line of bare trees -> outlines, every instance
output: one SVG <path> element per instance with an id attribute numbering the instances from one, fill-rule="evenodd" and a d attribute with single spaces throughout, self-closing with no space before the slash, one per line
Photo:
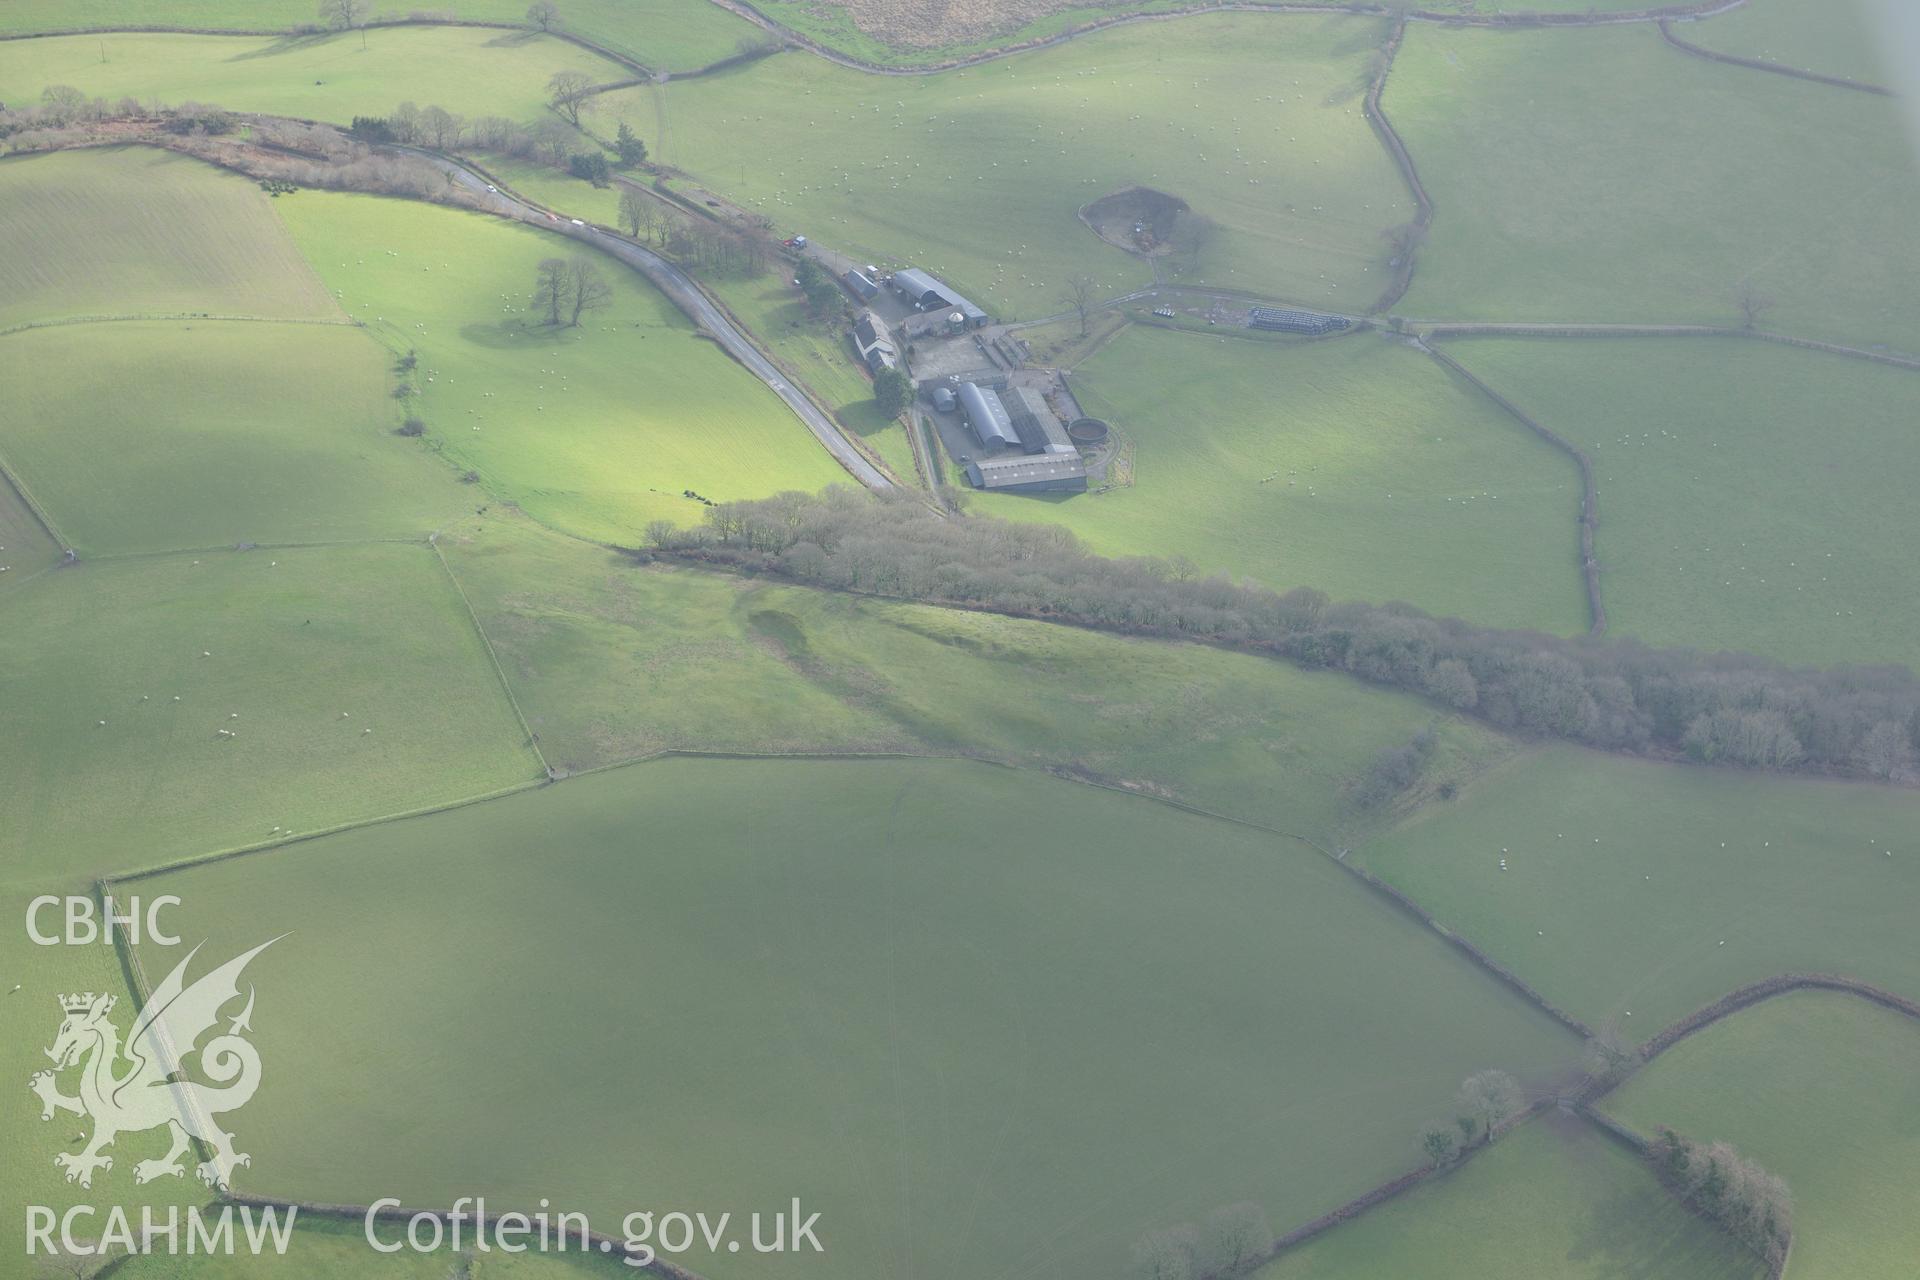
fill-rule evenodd
<path id="1" fill-rule="evenodd" d="M 1662 1128 L 1647 1152 L 1649 1160 L 1668 1186 L 1680 1197 L 1720 1224 L 1728 1232 L 1777 1267 L 1791 1237 L 1792 1199 L 1787 1183 L 1723 1141 L 1702 1146 L 1668 1128 Z"/>
<path id="2" fill-rule="evenodd" d="M 1497 1128 L 1523 1111 L 1526 1105 L 1524 1093 L 1517 1081 L 1508 1072 L 1488 1068 L 1468 1076 L 1459 1088 L 1450 1117 L 1424 1125 L 1419 1133 L 1421 1151 L 1435 1167 L 1445 1165 L 1469 1153 L 1474 1146 L 1491 1143 Z"/>
<path id="3" fill-rule="evenodd" d="M 769 221 L 756 217 L 742 224 L 726 224 L 682 214 L 664 202 L 630 187 L 622 192 L 618 208 L 619 227 L 631 237 L 658 246 L 683 263 L 726 275 L 761 276 L 778 253 Z"/>
<path id="4" fill-rule="evenodd" d="M 1183 559 L 1108 559 L 1086 552 L 1067 529 L 974 516 L 944 520 L 917 502 L 836 489 L 718 505 L 701 527 L 649 526 L 649 540 L 660 551 L 772 573 L 817 585 L 1071 622 L 1121 632 L 1177 637 L 1241 647 L 1407 689 L 1512 732 L 1567 739 L 1605 750 L 1900 782 L 1913 781 L 1920 752 L 1920 682 L 1906 667 L 1795 668 L 1752 655 L 1652 648 L 1631 640 L 1579 638 L 1489 629 L 1397 604 L 1336 603 L 1312 588 L 1281 593 L 1200 572 Z"/>

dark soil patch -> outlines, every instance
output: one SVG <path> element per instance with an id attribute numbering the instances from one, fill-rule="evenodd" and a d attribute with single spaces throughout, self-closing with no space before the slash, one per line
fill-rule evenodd
<path id="1" fill-rule="evenodd" d="M 1136 186 L 1112 193 L 1083 207 L 1079 212 L 1080 219 L 1102 239 L 1127 251 L 1147 255 L 1160 255 L 1171 251 L 1175 230 L 1182 215 L 1189 211 L 1188 203 L 1178 197 L 1148 187 Z"/>

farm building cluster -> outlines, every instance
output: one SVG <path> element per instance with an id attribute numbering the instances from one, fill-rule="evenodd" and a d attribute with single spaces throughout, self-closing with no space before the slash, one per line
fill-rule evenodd
<path id="1" fill-rule="evenodd" d="M 841 271 L 842 284 L 866 307 L 853 319 L 850 336 L 856 354 L 872 375 L 900 366 L 903 348 L 894 341 L 897 330 L 914 358 L 915 374 L 933 412 L 938 435 L 971 484 L 983 490 L 1007 492 L 1076 492 L 1088 489 L 1088 467 L 1067 427 L 1030 371 L 1020 373 L 1023 349 L 1005 335 L 982 335 L 991 322 L 989 315 L 962 294 L 923 270 L 906 266 L 889 274 L 856 266 Z"/>
<path id="2" fill-rule="evenodd" d="M 984 454 L 962 456 L 968 480 L 979 489 L 1002 491 L 1084 491 L 1087 485 L 1088 470 L 1064 425 L 1039 390 L 1028 386 L 1010 386 L 998 390 L 972 382 L 961 382 L 954 393 L 962 417 Z"/>

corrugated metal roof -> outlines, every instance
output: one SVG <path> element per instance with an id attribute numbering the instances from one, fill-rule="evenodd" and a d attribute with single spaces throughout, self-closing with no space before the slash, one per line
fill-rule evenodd
<path id="1" fill-rule="evenodd" d="M 893 282 L 896 290 L 914 299 L 917 304 L 931 309 L 949 307 L 961 311 L 972 326 L 986 321 L 987 313 L 941 281 L 918 268 L 906 267 L 894 273 Z M 937 300 L 929 303 L 928 294 Z"/>
<path id="2" fill-rule="evenodd" d="M 1085 465 L 1078 456 L 1042 455 L 1012 455 L 978 460 L 967 464 L 968 478 L 978 487 L 987 490 L 1026 486 L 1045 486 L 1067 488 L 1084 487 L 1087 477 Z"/>
<path id="3" fill-rule="evenodd" d="M 1015 431 L 1026 451 L 1031 454 L 1046 452 L 1069 453 L 1076 452 L 1062 424 L 1046 403 L 1043 394 L 1031 387 L 1015 386 L 1001 396 Z"/>
<path id="4" fill-rule="evenodd" d="M 1019 442 L 1006 409 L 996 394 L 971 382 L 963 382 L 958 389 L 958 396 L 968 423 L 983 445 L 999 444 L 1013 446 Z"/>

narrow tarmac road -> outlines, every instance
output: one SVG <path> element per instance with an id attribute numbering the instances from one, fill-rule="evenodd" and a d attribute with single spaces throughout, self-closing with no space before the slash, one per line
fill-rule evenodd
<path id="1" fill-rule="evenodd" d="M 553 215 L 521 198 L 496 188 L 485 177 L 450 158 L 427 151 L 415 151 L 440 168 L 494 212 L 584 242 L 620 260 L 646 276 L 728 352 L 779 396 L 835 459 L 861 484 L 876 491 L 889 491 L 898 487 L 849 442 L 836 422 L 787 379 L 759 349 L 680 268 L 645 247 L 596 226 Z"/>

